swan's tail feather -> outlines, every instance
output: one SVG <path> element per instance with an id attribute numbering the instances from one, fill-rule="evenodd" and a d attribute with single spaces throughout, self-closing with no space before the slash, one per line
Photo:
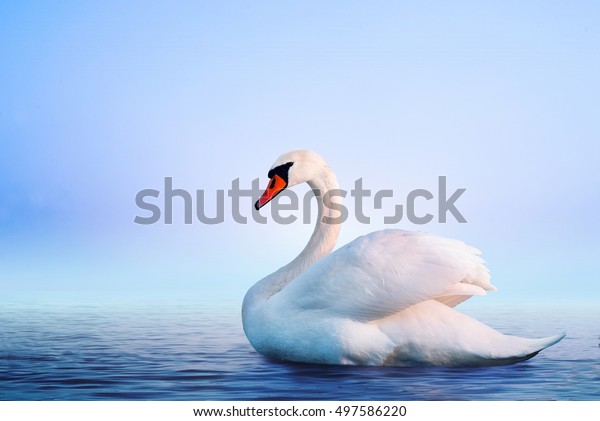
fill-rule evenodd
<path id="1" fill-rule="evenodd" d="M 494 358 L 489 361 L 489 365 L 500 365 L 511 364 L 527 360 L 535 356 L 543 350 L 557 343 L 565 337 L 566 333 L 543 338 L 533 339 L 515 337 L 511 337 L 520 342 L 525 342 L 527 346 L 525 348 L 522 353 L 507 357 Z"/>
<path id="2" fill-rule="evenodd" d="M 563 339 L 567 334 L 563 332 L 563 333 L 556 335 L 548 337 L 536 339 L 531 339 L 532 343 L 532 346 L 537 348 L 536 353 L 557 343 Z"/>
<path id="3" fill-rule="evenodd" d="M 564 333 L 558 335 L 535 339 L 503 334 L 468 316 L 454 310 L 446 305 L 435 300 L 430 300 L 414 306 L 393 316 L 379 321 L 378 327 L 396 345 L 385 357 L 384 365 L 403 365 L 412 364 L 458 366 L 491 366 L 511 364 L 526 360 L 536 355 L 541 351 L 557 343 L 565 337 Z"/>

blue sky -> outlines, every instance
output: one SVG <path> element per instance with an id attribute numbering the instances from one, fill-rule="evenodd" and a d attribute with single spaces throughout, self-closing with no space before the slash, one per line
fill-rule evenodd
<path id="1" fill-rule="evenodd" d="M 243 187 L 259 176 L 264 186 L 269 165 L 284 151 L 300 148 L 314 149 L 326 158 L 347 190 L 361 176 L 368 187 L 394 189 L 400 203 L 411 189 L 435 188 L 438 175 L 447 175 L 449 187 L 468 189 L 457 204 L 469 223 L 413 225 L 404 219 L 397 228 L 426 231 L 459 238 L 481 249 L 499 290 L 492 299 L 511 301 L 594 301 L 600 298 L 597 258 L 599 254 L 600 174 L 600 6 L 595 2 L 387 2 L 146 2 L 16 2 L 1 7 L 0 20 L 0 298 L 7 299 L 42 298 L 53 300 L 166 296 L 239 301 L 250 285 L 295 257 L 313 230 L 309 225 L 235 224 L 228 215 L 222 225 L 183 224 L 142 226 L 134 224 L 136 192 L 146 188 L 161 189 L 164 177 L 173 177 L 175 187 L 205 190 L 209 198 L 239 177 Z M 362 234 L 386 227 L 375 212 L 369 226 L 351 219 L 343 226 L 340 245 Z"/>

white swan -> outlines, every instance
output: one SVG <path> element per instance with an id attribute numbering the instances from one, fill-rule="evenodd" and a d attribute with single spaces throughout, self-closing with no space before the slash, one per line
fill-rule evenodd
<path id="1" fill-rule="evenodd" d="M 306 247 L 293 261 L 256 283 L 246 294 L 242 309 L 243 327 L 249 341 L 258 352 L 270 358 L 306 363 L 404 366 L 419 365 L 474 366 L 509 364 L 530 358 L 543 349 L 560 341 L 565 334 L 541 339 L 529 339 L 504 335 L 452 308 L 469 297 L 496 289 L 490 284 L 488 271 L 477 250 L 459 241 L 422 233 L 397 230 L 378 231 L 359 238 L 330 254 L 338 237 L 340 225 L 323 223 L 323 217 L 334 217 L 339 215 L 333 206 L 324 206 L 322 196 L 317 194 L 319 217 L 314 231 Z M 306 181 L 316 193 L 339 188 L 335 176 L 323 158 L 311 151 L 300 150 L 287 153 L 278 158 L 269 173 L 269 186 L 255 205 L 257 210 L 286 188 Z"/>

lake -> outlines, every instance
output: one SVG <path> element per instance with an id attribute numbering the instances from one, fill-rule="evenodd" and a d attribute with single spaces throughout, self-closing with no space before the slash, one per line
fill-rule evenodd
<path id="1" fill-rule="evenodd" d="M 239 304 L 209 305 L 194 302 L 59 304 L 0 303 L 0 400 L 394 400 L 597 400 L 600 396 L 600 306 L 557 305 L 473 307 L 466 305 L 461 310 L 505 333 L 534 337 L 547 336 L 566 331 L 567 338 L 530 360 L 510 366 L 479 368 L 409 368 L 328 366 L 287 363 L 269 360 L 255 353 L 242 332 Z"/>

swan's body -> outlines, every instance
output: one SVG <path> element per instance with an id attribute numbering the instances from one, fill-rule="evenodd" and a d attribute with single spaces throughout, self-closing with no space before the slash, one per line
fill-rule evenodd
<path id="1" fill-rule="evenodd" d="M 482 295 L 495 288 L 490 284 L 488 271 L 477 250 L 459 241 L 422 233 L 397 230 L 378 231 L 359 238 L 330 254 L 339 233 L 340 224 L 322 222 L 337 215 L 334 206 L 324 206 L 321 194 L 317 196 L 319 207 L 319 221 L 305 249 L 292 262 L 255 284 L 247 293 L 243 305 L 242 314 L 245 333 L 255 349 L 262 354 L 275 359 L 312 363 L 370 365 L 443 365 L 452 366 L 509 364 L 530 358 L 543 349 L 559 341 L 564 335 L 540 339 L 529 339 L 504 335 L 477 321 L 454 310 L 454 306 L 474 295 Z M 276 161 L 269 175 L 272 182 L 255 207 L 264 205 L 286 187 L 305 182 L 322 194 L 338 187 L 334 174 L 321 157 L 311 151 L 295 151 L 283 155 Z"/>

